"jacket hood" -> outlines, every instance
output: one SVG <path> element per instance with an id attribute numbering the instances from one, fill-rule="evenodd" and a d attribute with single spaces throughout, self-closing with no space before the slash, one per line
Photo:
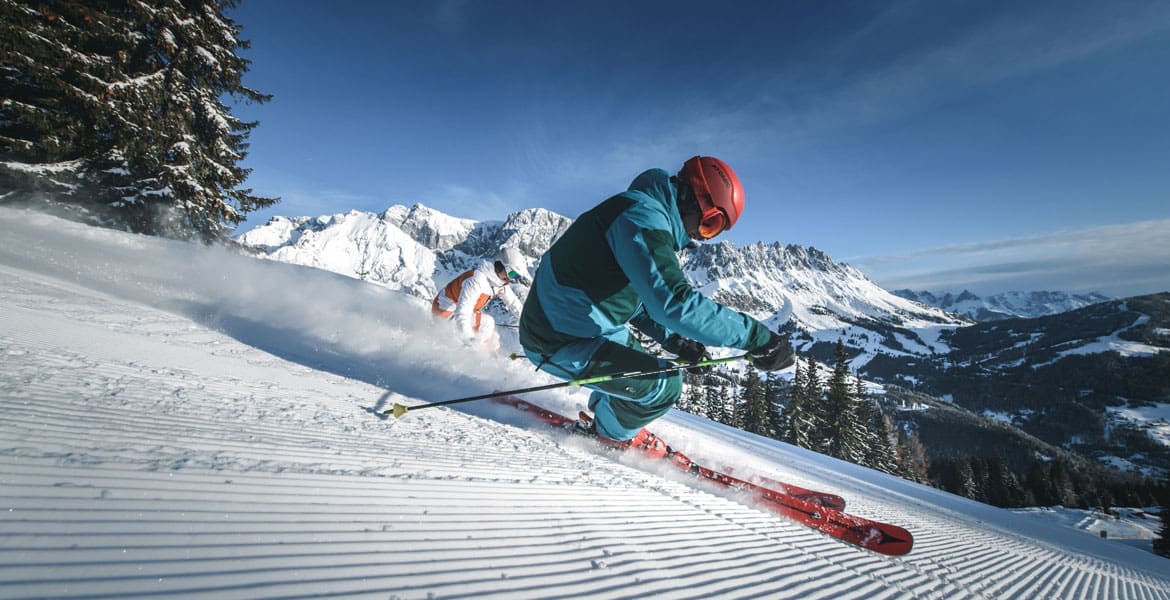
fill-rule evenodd
<path id="1" fill-rule="evenodd" d="M 506 282 L 500 279 L 500 277 L 495 273 L 494 261 L 488 260 L 484 260 L 476 267 L 476 271 L 485 277 L 493 290 L 495 290 L 503 286 Z"/>
<path id="2" fill-rule="evenodd" d="M 687 245 L 691 240 L 684 227 L 678 206 L 678 185 L 673 182 L 670 174 L 662 169 L 650 169 L 637 176 L 629 186 L 628 191 L 640 193 L 649 199 L 649 203 L 654 205 L 661 210 L 669 222 L 675 246 L 675 251 L 679 251 Z"/>

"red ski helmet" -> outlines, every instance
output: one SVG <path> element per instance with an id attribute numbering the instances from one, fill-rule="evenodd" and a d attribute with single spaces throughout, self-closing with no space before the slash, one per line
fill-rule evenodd
<path id="1" fill-rule="evenodd" d="M 684 163 L 683 167 L 679 174 L 679 180 L 691 186 L 701 214 L 699 234 L 704 239 L 709 239 L 723 231 L 731 229 L 741 215 L 744 204 L 744 192 L 739 179 L 732 169 L 722 160 L 712 157 L 695 156 Z"/>

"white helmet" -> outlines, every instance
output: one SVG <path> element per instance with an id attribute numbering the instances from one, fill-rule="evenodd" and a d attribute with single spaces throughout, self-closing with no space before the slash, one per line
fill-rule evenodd
<path id="1" fill-rule="evenodd" d="M 494 265 L 498 273 L 504 273 L 509 281 L 516 282 L 527 283 L 530 275 L 528 270 L 527 259 L 517 250 L 511 247 L 507 247 L 500 250 L 496 257 Z"/>

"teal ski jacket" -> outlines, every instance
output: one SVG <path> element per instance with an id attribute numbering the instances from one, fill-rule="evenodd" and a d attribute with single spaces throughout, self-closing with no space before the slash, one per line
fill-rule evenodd
<path id="1" fill-rule="evenodd" d="M 673 333 L 709 346 L 738 348 L 750 351 L 765 345 L 773 334 L 758 320 L 708 299 L 692 287 L 683 274 L 677 255 L 690 241 L 683 224 L 677 204 L 678 187 L 663 169 L 651 169 L 637 176 L 627 190 L 608 199 L 578 217 L 541 259 L 520 318 L 519 339 L 529 357 L 546 359 L 571 344 L 589 353 L 590 346 L 579 341 L 607 339 L 625 345 L 630 337 L 627 322 L 659 342 L 667 342 Z M 576 358 L 587 361 L 587 355 Z"/>

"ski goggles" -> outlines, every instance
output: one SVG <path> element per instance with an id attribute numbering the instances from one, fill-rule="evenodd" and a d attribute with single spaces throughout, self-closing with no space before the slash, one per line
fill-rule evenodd
<path id="1" fill-rule="evenodd" d="M 514 270 L 510 269 L 506 273 L 507 279 L 513 283 L 517 283 L 521 282 L 523 278 L 522 278 L 521 274 Z"/>
<path id="2" fill-rule="evenodd" d="M 698 231 L 700 237 L 705 240 L 710 239 L 714 237 L 725 230 L 729 221 L 723 211 L 716 208 L 712 208 L 704 212 L 700 221 Z"/>

